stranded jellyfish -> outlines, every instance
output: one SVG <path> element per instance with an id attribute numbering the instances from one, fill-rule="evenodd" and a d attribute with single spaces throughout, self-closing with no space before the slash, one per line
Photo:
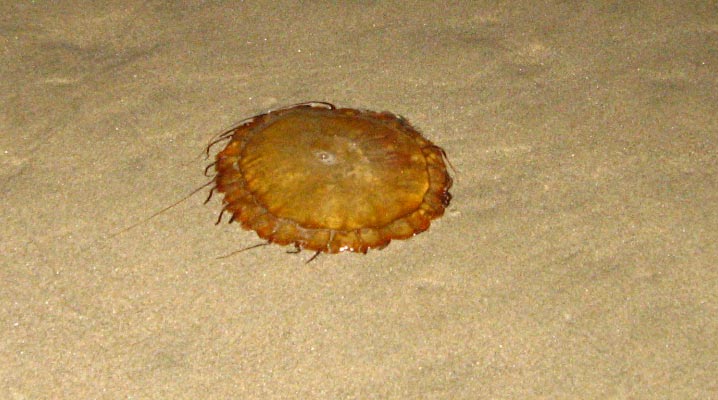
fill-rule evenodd
<path id="1" fill-rule="evenodd" d="M 449 191 L 452 181 L 445 164 L 445 151 L 424 137 L 402 117 L 389 113 L 336 107 L 329 103 L 314 102 L 300 104 L 272 111 L 247 119 L 222 135 L 214 142 L 229 141 L 212 164 L 216 171 L 212 190 L 222 194 L 223 211 L 231 214 L 230 222 L 237 221 L 246 229 L 254 231 L 268 243 L 296 246 L 297 250 L 308 249 L 321 253 L 356 252 L 366 253 L 368 249 L 385 247 L 394 239 L 405 239 L 429 229 L 431 220 L 442 216 L 451 199 Z"/>

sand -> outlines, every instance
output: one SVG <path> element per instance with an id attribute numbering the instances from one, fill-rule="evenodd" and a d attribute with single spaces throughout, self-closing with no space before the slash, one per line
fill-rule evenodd
<path id="1" fill-rule="evenodd" d="M 257 399 L 718 399 L 718 7 L 715 2 L 377 2 L 158 2 L 129 1 L 104 4 L 70 2 L 5 2 L 0 6 L 2 55 L 0 91 L 0 183 L 2 194 L 0 242 L 0 399 L 167 399 L 230 398 Z M 371 253 L 322 256 L 305 265 L 311 253 L 286 254 L 286 247 L 266 246 L 222 259 L 216 258 L 262 241 L 236 224 L 213 225 L 222 206 L 218 197 L 203 205 L 206 191 L 116 237 L 110 235 L 171 204 L 206 182 L 202 152 L 209 139 L 241 119 L 270 109 L 309 100 L 324 100 L 343 106 L 393 111 L 404 116 L 446 151 L 455 169 L 454 199 L 444 216 L 423 234 Z"/>

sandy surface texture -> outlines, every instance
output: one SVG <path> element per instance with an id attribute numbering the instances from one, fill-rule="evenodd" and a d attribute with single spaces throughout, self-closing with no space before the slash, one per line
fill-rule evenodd
<path id="1" fill-rule="evenodd" d="M 0 399 L 290 399 L 718 399 L 718 7 L 715 2 L 566 2 L 292 1 L 198 2 L 6 2 L 0 6 L 0 192 Z M 203 205 L 206 191 L 116 237 L 111 235 L 182 198 L 205 182 L 202 151 L 210 138 L 242 119 L 269 109 L 310 100 L 401 114 L 446 151 L 456 170 L 452 204 L 426 233 L 367 254 L 324 255 L 305 265 L 312 253 L 290 254 L 281 246 L 266 246 L 222 259 L 216 258 L 262 241 L 235 224 L 213 225 L 222 206 L 218 197 Z"/>

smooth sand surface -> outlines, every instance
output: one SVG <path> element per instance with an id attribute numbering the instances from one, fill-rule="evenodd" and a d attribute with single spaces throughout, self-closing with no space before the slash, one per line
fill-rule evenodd
<path id="1" fill-rule="evenodd" d="M 113 5 L 7 1 L 1 7 L 0 177 L 2 208 L 0 234 L 0 398 L 5 399 L 289 399 L 714 399 L 718 397 L 718 12 L 716 2 L 406 2 L 359 1 L 335 2 L 118 2 Z M 305 265 L 312 253 L 286 254 L 287 247 L 266 246 L 222 259 L 216 258 L 262 241 L 236 224 L 213 225 L 222 206 L 218 196 L 203 206 L 206 191 L 116 237 L 110 235 L 171 204 L 206 182 L 202 152 L 209 138 L 244 118 L 270 109 L 308 100 L 324 100 L 343 106 L 393 111 L 404 116 L 446 151 L 456 169 L 453 203 L 426 233 L 367 254 L 324 255 Z"/>

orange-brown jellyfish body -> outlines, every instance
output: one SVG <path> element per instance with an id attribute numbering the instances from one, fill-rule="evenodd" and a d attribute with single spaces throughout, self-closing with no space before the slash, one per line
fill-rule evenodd
<path id="1" fill-rule="evenodd" d="M 335 107 L 331 104 L 315 102 L 300 104 L 272 111 L 250 118 L 221 136 L 219 140 L 228 139 L 226 147 L 217 154 L 213 165 L 216 171 L 213 190 L 223 194 L 223 210 L 232 214 L 231 221 L 238 221 L 246 229 L 254 231 L 267 242 L 330 253 L 349 251 L 366 253 L 368 249 L 385 247 L 393 239 L 406 239 L 429 228 L 431 220 L 442 216 L 451 199 L 449 189 L 453 182 L 446 169 L 444 151 L 425 138 L 403 118 L 390 113 Z"/>

